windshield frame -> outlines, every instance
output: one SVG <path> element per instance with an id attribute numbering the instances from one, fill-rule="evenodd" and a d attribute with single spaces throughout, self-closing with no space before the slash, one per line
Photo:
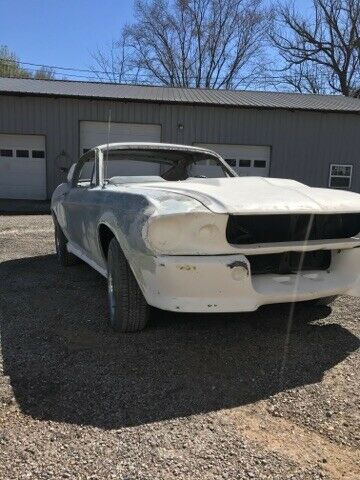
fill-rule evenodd
<path id="1" fill-rule="evenodd" d="M 114 150 L 128 150 L 141 151 L 158 150 L 182 153 L 200 153 L 215 159 L 220 163 L 225 175 L 229 177 L 238 177 L 238 175 L 225 161 L 221 156 L 214 151 L 202 148 L 183 145 L 157 144 L 149 144 L 133 143 L 125 144 L 114 143 L 116 144 L 103 145 L 95 147 L 86 153 L 80 158 L 79 162 L 81 161 L 83 156 L 87 156 L 90 151 L 95 151 L 95 160 L 98 174 L 97 177 L 97 185 L 104 187 L 107 183 L 104 173 L 107 152 Z"/>

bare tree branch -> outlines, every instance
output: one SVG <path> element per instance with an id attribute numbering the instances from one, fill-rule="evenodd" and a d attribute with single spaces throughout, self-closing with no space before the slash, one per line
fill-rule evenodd
<path id="1" fill-rule="evenodd" d="M 346 96 L 360 96 L 360 0 L 312 0 L 313 12 L 312 17 L 308 18 L 296 11 L 294 4 L 288 3 L 277 8 L 277 23 L 271 34 L 272 43 L 276 48 L 284 62 L 283 81 L 298 91 L 308 91 L 319 93 L 340 93 Z"/>
<path id="2" fill-rule="evenodd" d="M 106 80 L 114 82 L 127 81 L 135 71 L 138 81 L 183 87 L 233 88 L 242 84 L 251 85 L 251 80 L 256 81 L 256 74 L 267 36 L 269 17 L 261 0 L 138 0 L 135 3 L 135 20 L 131 25 L 127 25 L 122 31 L 120 40 L 109 49 L 97 51 L 92 55 L 98 69 L 108 72 Z"/>

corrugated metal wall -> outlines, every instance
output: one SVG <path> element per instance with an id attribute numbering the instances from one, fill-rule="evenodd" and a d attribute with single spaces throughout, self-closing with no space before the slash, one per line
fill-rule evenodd
<path id="1" fill-rule="evenodd" d="M 262 110 L 204 106 L 164 105 L 141 103 L 59 98 L 6 96 L 0 95 L 0 133 L 19 134 L 42 134 L 46 136 L 47 159 L 47 181 L 49 197 L 58 183 L 65 178 L 59 167 L 69 165 L 78 159 L 79 147 L 79 124 L 81 120 L 107 121 L 110 108 L 112 121 L 162 124 L 162 142 L 190 144 L 197 143 L 223 143 L 257 145 L 270 145 L 272 150 L 270 173 L 273 177 L 293 178 L 313 186 L 327 187 L 330 167 L 330 163 L 348 163 L 354 165 L 352 186 L 352 190 L 360 192 L 360 183 L 358 159 L 360 152 L 360 116 L 355 114 L 344 114 L 273 110 Z M 179 123 L 185 126 L 182 130 L 178 128 Z"/>

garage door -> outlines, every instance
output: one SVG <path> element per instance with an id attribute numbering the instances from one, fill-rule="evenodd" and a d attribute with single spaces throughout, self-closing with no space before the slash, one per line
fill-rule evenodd
<path id="1" fill-rule="evenodd" d="M 161 142 L 161 125 L 145 124 L 119 123 L 112 122 L 110 129 L 109 142 Z M 82 154 L 94 146 L 105 144 L 108 142 L 108 122 L 101 122 L 81 121 L 80 126 L 80 153 Z"/>
<path id="2" fill-rule="evenodd" d="M 269 176 L 270 166 L 270 146 L 239 145 L 221 144 L 195 144 L 197 146 L 210 149 L 220 154 L 237 173 L 242 176 Z"/>
<path id="3" fill-rule="evenodd" d="M 46 168 L 45 137 L 33 135 L 12 135 L 0 134 L 0 198 L 19 199 L 36 199 L 41 200 L 46 199 Z"/>

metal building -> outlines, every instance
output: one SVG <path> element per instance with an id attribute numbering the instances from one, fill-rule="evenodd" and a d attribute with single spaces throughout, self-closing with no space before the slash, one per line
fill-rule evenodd
<path id="1" fill-rule="evenodd" d="M 242 175 L 255 175 L 291 178 L 313 186 L 349 189 L 360 192 L 359 158 L 360 154 L 360 100 L 336 96 L 305 95 L 288 93 L 224 91 L 76 82 L 0 78 L 0 198 L 46 199 L 50 197 L 53 190 L 66 177 L 66 170 L 87 149 L 107 142 L 107 121 L 111 118 L 110 141 L 147 141 L 177 143 L 210 147 L 218 152 Z"/>

